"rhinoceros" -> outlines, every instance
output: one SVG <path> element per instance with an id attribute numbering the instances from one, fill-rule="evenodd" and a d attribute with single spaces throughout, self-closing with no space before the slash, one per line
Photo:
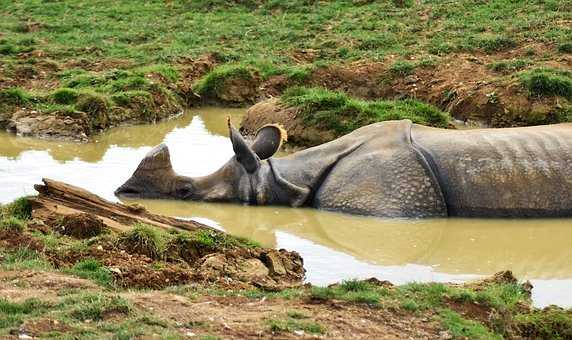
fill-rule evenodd
<path id="1" fill-rule="evenodd" d="M 439 217 L 454 216 L 477 217 L 545 217 L 572 216 L 572 123 L 533 127 L 462 130 L 432 128 L 415 124 L 408 120 L 380 122 L 360 128 L 333 141 L 279 158 L 273 157 L 285 137 L 285 132 L 277 125 L 263 126 L 257 133 L 252 143 L 247 142 L 229 122 L 230 138 L 235 155 L 217 171 L 207 176 L 194 178 L 177 175 L 172 168 L 168 148 L 164 145 L 157 146 L 147 154 L 131 177 L 117 190 L 115 194 L 147 198 L 164 198 L 211 201 L 230 201 L 261 205 L 285 205 L 295 207 L 310 207 L 348 213 L 386 217 Z"/>

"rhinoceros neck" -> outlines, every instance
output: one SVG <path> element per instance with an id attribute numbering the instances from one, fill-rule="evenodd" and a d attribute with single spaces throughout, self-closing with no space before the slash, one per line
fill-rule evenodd
<path id="1" fill-rule="evenodd" d="M 286 157 L 268 159 L 268 163 L 271 186 L 274 191 L 280 193 L 273 195 L 274 202 L 267 202 L 277 204 L 287 204 L 293 206 L 311 205 L 315 193 L 333 168 L 337 163 L 341 159 L 355 150 L 362 144 L 358 141 L 350 139 L 345 140 L 341 139 L 320 146 L 301 151 Z"/>

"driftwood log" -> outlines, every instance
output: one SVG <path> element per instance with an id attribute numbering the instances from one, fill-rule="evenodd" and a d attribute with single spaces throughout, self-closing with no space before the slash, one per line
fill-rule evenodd
<path id="1" fill-rule="evenodd" d="M 43 185 L 39 184 L 34 187 L 40 195 L 30 198 L 33 217 L 44 221 L 59 217 L 84 213 L 95 216 L 110 228 L 120 232 L 131 229 L 132 225 L 138 222 L 165 229 L 176 228 L 191 231 L 195 231 L 201 228 L 213 229 L 200 223 L 149 213 L 144 207 L 136 205 L 127 205 L 108 201 L 92 193 L 80 188 L 61 182 L 43 178 Z"/>

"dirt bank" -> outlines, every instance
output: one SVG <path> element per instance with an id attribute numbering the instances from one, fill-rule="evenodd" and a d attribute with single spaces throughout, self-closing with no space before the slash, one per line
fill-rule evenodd
<path id="1" fill-rule="evenodd" d="M 506 70 L 501 66 L 523 57 L 526 52 L 521 49 L 494 55 L 477 55 L 461 54 L 448 57 L 435 64 L 413 61 L 401 62 L 389 60 L 382 63 L 366 63 L 360 62 L 350 65 L 322 67 L 314 70 L 304 82 L 304 86 L 316 86 L 334 91 L 339 91 L 352 97 L 372 101 L 382 99 L 413 99 L 430 104 L 450 114 L 455 123 L 471 127 L 509 127 L 556 123 L 571 120 L 572 107 L 569 96 L 533 94 L 523 80 L 530 71 L 522 71 Z M 290 133 L 290 145 L 311 146 L 331 140 L 337 136 L 336 131 L 322 124 L 312 125 L 300 114 L 300 107 L 291 105 L 277 98 L 271 98 L 260 102 L 250 108 L 241 125 L 244 134 L 251 134 L 266 123 L 279 123 L 285 126 Z M 290 85 L 287 78 L 274 77 L 261 86 L 265 91 L 259 98 L 281 96 Z M 565 56 L 556 61 L 551 61 L 543 66 L 564 70 L 572 68 L 572 58 Z M 350 109 L 347 114 L 350 120 L 353 113 Z"/>

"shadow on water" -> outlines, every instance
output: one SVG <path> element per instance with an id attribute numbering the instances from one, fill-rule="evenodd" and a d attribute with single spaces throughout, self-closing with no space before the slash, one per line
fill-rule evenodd
<path id="1" fill-rule="evenodd" d="M 252 207 L 239 205 L 155 200 L 138 200 L 151 211 L 169 215 L 195 219 L 235 234 L 255 239 L 266 246 L 296 250 L 304 257 L 308 281 L 317 284 L 326 284 L 348 278 L 377 276 L 398 283 L 414 281 L 461 281 L 507 269 L 513 270 L 517 277 L 531 280 L 535 287 L 533 292 L 535 302 L 539 307 L 553 303 L 572 307 L 572 248 L 568 245 L 572 236 L 572 220 L 496 220 L 486 219 L 389 220 L 346 215 L 309 209 L 295 209 L 283 207 Z M 210 109 L 206 108 L 189 112 L 173 120 L 145 126 L 120 127 L 98 136 L 90 143 L 81 144 L 22 138 L 0 132 L 0 202 L 7 202 L 25 194 L 34 194 L 33 185 L 40 182 L 43 176 L 80 186 L 108 199 L 114 200 L 113 191 L 129 177 L 144 155 L 154 145 L 165 143 L 169 146 L 175 170 L 182 174 L 195 176 L 207 174 L 217 169 L 232 156 L 232 148 L 227 138 L 226 115 L 230 114 L 234 123 L 238 125 L 244 110 Z"/>

